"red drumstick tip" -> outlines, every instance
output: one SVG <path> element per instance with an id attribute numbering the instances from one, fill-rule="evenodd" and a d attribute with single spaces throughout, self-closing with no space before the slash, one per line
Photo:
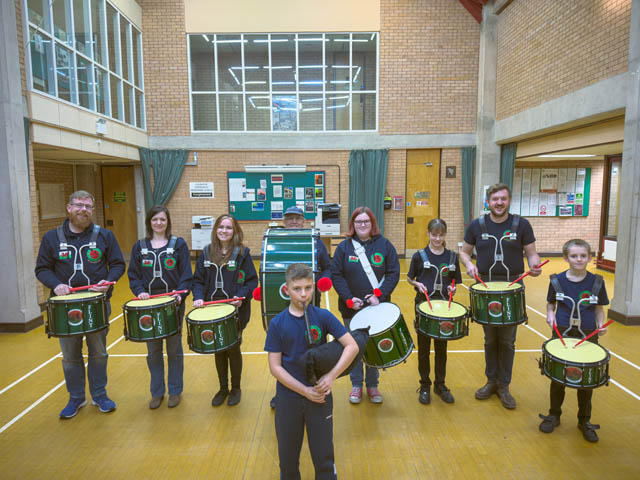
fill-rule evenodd
<path id="1" fill-rule="evenodd" d="M 352 299 L 348 299 L 346 302 L 346 306 L 350 309 L 353 309 L 354 305 L 354 303 Z"/>
<path id="2" fill-rule="evenodd" d="M 317 285 L 318 289 L 322 292 L 326 292 L 330 290 L 333 286 L 332 281 L 330 278 L 326 277 L 322 277 L 317 281 Z"/>
<path id="3" fill-rule="evenodd" d="M 379 288 L 375 288 L 373 292 L 375 296 L 379 298 L 380 296 L 381 298 L 382 293 L 380 289 Z"/>
<path id="4" fill-rule="evenodd" d="M 254 300 L 259 301 L 261 300 L 261 287 L 259 286 L 255 288 L 252 293 L 252 296 Z"/>

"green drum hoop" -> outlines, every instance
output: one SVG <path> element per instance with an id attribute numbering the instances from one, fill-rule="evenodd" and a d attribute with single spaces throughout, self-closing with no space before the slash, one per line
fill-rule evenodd
<path id="1" fill-rule="evenodd" d="M 474 321 L 481 324 L 495 326 L 509 326 L 521 324 L 527 321 L 525 290 L 523 285 L 517 283 L 513 285 L 509 286 L 509 282 L 503 281 L 486 282 L 486 287 L 481 283 L 476 283 L 469 288 L 470 300 L 471 316 Z"/>
<path id="2" fill-rule="evenodd" d="M 101 292 L 80 292 L 67 295 L 50 297 L 47 301 L 47 321 L 45 325 L 45 331 L 49 337 L 61 337 L 90 334 L 109 327 L 106 306 L 106 295 Z"/>
<path id="3" fill-rule="evenodd" d="M 576 338 L 564 338 L 565 347 L 559 338 L 554 338 L 544 342 L 542 346 L 542 356 L 539 360 L 539 366 L 542 374 L 567 387 L 580 389 L 596 388 L 609 383 L 609 366 L 610 354 L 605 348 L 597 344 L 587 341 L 574 348 L 573 347 L 581 340 Z"/>
<path id="4" fill-rule="evenodd" d="M 396 365 L 406 360 L 413 350 L 414 344 L 404 319 L 398 306 L 392 303 L 387 302 L 374 306 L 369 306 L 361 310 L 351 319 L 349 327 L 351 331 L 363 328 L 369 328 L 369 339 L 365 347 L 364 362 L 371 367 L 385 369 Z"/>
<path id="5" fill-rule="evenodd" d="M 263 238 L 262 251 L 262 260 L 260 269 L 261 307 L 263 326 L 266 332 L 271 319 L 288 307 L 290 300 L 283 290 L 285 283 L 285 273 L 288 266 L 294 263 L 302 263 L 310 266 L 314 273 L 314 284 L 318 274 L 315 244 L 318 237 L 318 231 L 314 229 L 295 229 L 273 228 L 266 231 Z"/>
<path id="6" fill-rule="evenodd" d="M 241 330 L 239 326 L 238 308 L 229 304 L 216 304 L 201 308 L 197 308 L 189 312 L 186 318 L 187 328 L 187 339 L 190 350 L 198 353 L 207 354 L 222 352 L 232 347 L 241 341 Z"/>
<path id="7" fill-rule="evenodd" d="M 124 335 L 126 339 L 136 342 L 147 342 L 153 340 L 165 338 L 180 332 L 181 328 L 180 321 L 178 315 L 177 301 L 175 297 L 171 296 L 164 296 L 145 300 L 131 300 L 123 305 L 124 323 Z"/>
<path id="8" fill-rule="evenodd" d="M 469 318 L 468 309 L 463 305 L 452 301 L 449 309 L 449 302 L 444 300 L 431 300 L 431 308 L 427 301 L 423 302 L 416 307 L 417 318 L 416 327 L 416 332 L 441 340 L 457 340 L 469 334 Z"/>

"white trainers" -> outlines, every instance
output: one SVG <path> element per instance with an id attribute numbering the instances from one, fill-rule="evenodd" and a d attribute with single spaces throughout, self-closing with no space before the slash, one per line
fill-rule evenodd
<path id="1" fill-rule="evenodd" d="M 361 402 L 362 398 L 362 388 L 360 387 L 353 387 L 350 393 L 349 399 L 350 403 L 355 404 L 357 404 Z"/>

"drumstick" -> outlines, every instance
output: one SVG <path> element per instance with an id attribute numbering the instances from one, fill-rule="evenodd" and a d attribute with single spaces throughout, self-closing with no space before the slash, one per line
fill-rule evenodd
<path id="1" fill-rule="evenodd" d="M 597 329 L 574 345 L 573 348 L 575 348 L 582 343 L 587 340 L 612 323 L 613 323 L 613 319 L 606 323 L 601 327 Z"/>
<path id="2" fill-rule="evenodd" d="M 189 291 L 187 290 L 181 290 L 177 291 L 174 291 L 166 293 L 150 295 L 148 298 L 150 299 L 165 296 L 169 296 L 177 294 L 187 293 Z M 142 299 L 138 297 L 135 297 L 131 300 L 142 300 Z"/>
<path id="3" fill-rule="evenodd" d="M 213 301 L 205 302 L 201 305 L 204 306 L 222 303 L 229 303 L 235 301 L 241 301 L 245 299 L 245 297 L 236 297 L 238 298 L 233 298 L 217 300 Z"/>
<path id="4" fill-rule="evenodd" d="M 488 288 L 485 282 L 476 274 L 475 277 L 483 286 L 488 289 Z"/>
<path id="5" fill-rule="evenodd" d="M 89 289 L 92 288 L 97 287 L 101 287 L 107 285 L 113 285 L 117 282 L 111 282 L 106 282 L 102 284 L 96 284 L 78 287 L 74 287 L 69 289 L 71 293 L 72 292 Z"/>
<path id="6" fill-rule="evenodd" d="M 433 310 L 428 293 L 427 288 L 423 289 L 423 293 L 425 294 L 426 298 L 431 310 L 433 311 Z"/>
<path id="7" fill-rule="evenodd" d="M 449 296 L 448 310 L 450 310 L 451 300 L 452 302 L 453 289 L 455 286 L 455 278 L 452 280 L 451 289 Z"/>
<path id="8" fill-rule="evenodd" d="M 566 344 L 563 339 L 563 338 L 558 329 L 556 322 L 554 320 L 553 327 L 556 333 L 560 339 L 564 347 L 565 346 L 566 348 Z"/>
<path id="9" fill-rule="evenodd" d="M 527 271 L 522 275 L 508 285 L 509 286 L 513 285 L 514 284 L 530 274 L 531 272 L 532 271 Z M 549 259 L 546 260 L 538 265 L 537 265 L 533 268 L 540 268 L 549 262 Z"/>

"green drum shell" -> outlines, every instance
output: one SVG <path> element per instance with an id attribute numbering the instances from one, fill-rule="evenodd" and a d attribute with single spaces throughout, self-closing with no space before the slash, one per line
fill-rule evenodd
<path id="1" fill-rule="evenodd" d="M 455 340 L 460 339 L 469 334 L 469 316 L 468 311 L 465 306 L 466 314 L 455 317 L 442 317 L 425 313 L 416 306 L 417 321 L 416 328 L 416 332 L 440 340 Z M 446 322 L 453 323 L 453 328 L 450 335 L 442 334 L 441 322 Z"/>
<path id="2" fill-rule="evenodd" d="M 190 311 L 186 318 L 187 326 L 187 337 L 189 348 L 196 353 L 207 354 L 213 354 L 225 351 L 232 347 L 241 341 L 241 331 L 239 324 L 238 310 L 237 309 L 231 314 L 225 317 L 204 321 L 197 321 L 190 318 L 191 313 L 197 309 Z M 211 331 L 212 339 L 210 343 L 203 340 L 203 333 Z"/>
<path id="3" fill-rule="evenodd" d="M 598 362 L 575 362 L 563 359 L 556 356 L 547 351 L 546 346 L 553 339 L 549 339 L 542 344 L 542 356 L 539 360 L 539 365 L 542 373 L 552 380 L 567 387 L 581 389 L 596 388 L 608 384 L 609 378 L 609 370 L 610 352 L 602 347 L 606 353 L 606 358 Z M 577 382 L 569 380 L 566 373 L 567 367 L 573 367 L 582 370 L 581 380 Z"/>
<path id="4" fill-rule="evenodd" d="M 131 306 L 126 303 L 123 305 L 124 323 L 124 335 L 127 340 L 138 342 L 146 342 L 171 336 L 180 332 L 181 327 L 178 315 L 177 301 L 174 297 L 172 301 L 163 304 L 148 306 Z M 152 317 L 152 326 L 147 330 L 143 329 L 140 323 L 140 319 L 148 315 Z"/>
<path id="5" fill-rule="evenodd" d="M 100 293 L 94 297 L 81 299 L 69 300 L 52 300 L 51 298 L 47 300 L 47 322 L 45 326 L 45 331 L 49 337 L 61 337 L 90 334 L 99 331 L 108 327 L 108 322 L 106 306 L 106 297 L 104 293 Z M 69 311 L 78 310 L 82 312 L 82 321 L 77 324 L 71 324 L 68 317 Z"/>
<path id="6" fill-rule="evenodd" d="M 520 288 L 512 290 L 480 291 L 469 288 L 471 315 L 473 321 L 484 325 L 497 326 L 512 326 L 527 322 L 526 303 L 524 286 L 520 285 Z M 489 305 L 494 302 L 499 302 L 502 306 L 502 313 L 496 316 L 489 313 Z"/>
<path id="7" fill-rule="evenodd" d="M 267 331 L 271 319 L 288 307 L 290 302 L 289 298 L 281 289 L 285 283 L 285 273 L 288 266 L 294 263 L 302 263 L 310 266 L 314 273 L 314 283 L 318 274 L 315 244 L 318 234 L 316 229 L 293 229 L 275 228 L 266 230 L 263 238 L 262 257 L 260 272 L 261 300 L 261 310 L 264 330 Z"/>

